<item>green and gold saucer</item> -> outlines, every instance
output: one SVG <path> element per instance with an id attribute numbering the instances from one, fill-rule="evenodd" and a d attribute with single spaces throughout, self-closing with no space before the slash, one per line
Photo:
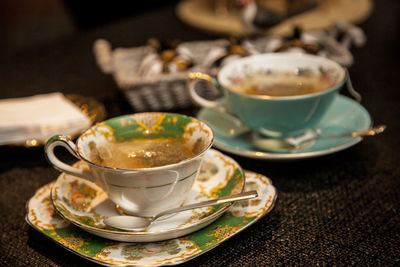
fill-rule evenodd
<path id="1" fill-rule="evenodd" d="M 94 208 L 90 205 L 101 200 L 104 194 L 96 195 L 99 189 L 94 185 L 75 178 L 76 183 L 69 183 L 71 195 L 65 195 L 65 203 L 70 202 L 68 208 L 75 211 L 74 215 L 89 213 L 94 214 L 86 218 L 82 215 L 69 221 L 62 218 L 55 209 L 50 198 L 50 192 L 60 180 L 49 184 L 39 189 L 33 197 L 27 202 L 27 210 L 26 221 L 35 229 L 70 251 L 91 261 L 110 266 L 123 266 L 127 265 L 142 266 L 154 266 L 179 264 L 205 253 L 254 223 L 266 214 L 273 208 L 277 194 L 275 189 L 268 178 L 259 174 L 247 171 L 246 178 L 245 190 L 258 190 L 259 198 L 233 204 L 222 214 L 201 229 L 181 237 L 155 242 L 138 243 L 114 241 L 90 234 L 73 225 L 75 220 L 90 227 L 101 229 L 103 212 L 99 212 L 97 217 L 93 212 Z M 232 176 L 234 172 L 229 158 L 218 152 L 211 150 L 204 163 L 193 191 L 198 190 L 198 194 L 193 196 L 192 201 L 199 201 L 209 197 L 216 197 L 215 193 L 224 187 L 223 182 L 225 178 Z M 189 214 L 182 214 L 168 218 L 149 229 L 150 233 L 156 233 L 169 228 L 166 223 L 169 219 L 172 225 L 179 221 L 186 225 L 190 225 L 212 215 L 214 211 L 209 208 L 205 208 L 193 211 L 188 211 Z M 109 210 L 116 209 L 110 205 Z M 224 179 L 216 177 L 224 175 Z M 140 235 L 146 235 L 143 231 Z"/>

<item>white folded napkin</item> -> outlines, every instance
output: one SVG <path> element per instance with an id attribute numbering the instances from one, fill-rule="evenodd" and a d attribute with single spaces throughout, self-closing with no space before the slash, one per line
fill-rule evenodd
<path id="1" fill-rule="evenodd" d="M 91 123 L 89 117 L 85 114 L 75 105 L 66 98 L 60 93 L 50 93 L 52 94 L 37 95 L 29 97 L 0 100 L 0 145 L 5 144 L 10 144 L 24 142 L 33 138 L 42 143 L 50 137 L 57 134 L 70 135 L 74 135 L 90 127 Z"/>

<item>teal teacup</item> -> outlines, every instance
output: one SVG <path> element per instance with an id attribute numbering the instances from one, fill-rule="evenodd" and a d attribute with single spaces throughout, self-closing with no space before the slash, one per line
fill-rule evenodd
<path id="1" fill-rule="evenodd" d="M 237 117 L 246 125 L 260 134 L 277 138 L 300 134 L 307 129 L 312 128 L 318 123 L 343 85 L 346 77 L 344 68 L 335 62 L 322 57 L 304 54 L 282 53 L 273 53 L 269 54 L 261 54 L 243 58 L 233 61 L 222 67 L 218 73 L 216 82 L 207 74 L 197 72 L 188 74 L 188 87 L 190 96 L 195 103 L 206 108 L 211 108 L 224 113 L 228 113 Z M 211 86 L 221 88 L 225 96 L 224 101 L 210 101 L 200 96 L 196 91 L 196 84 L 201 81 L 207 81 Z"/>

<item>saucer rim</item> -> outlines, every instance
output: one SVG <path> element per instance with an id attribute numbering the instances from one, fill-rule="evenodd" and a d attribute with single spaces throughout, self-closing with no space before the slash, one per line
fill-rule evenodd
<path id="1" fill-rule="evenodd" d="M 268 208 L 254 220 L 248 223 L 232 235 L 226 237 L 221 240 L 215 244 L 203 250 L 196 254 L 190 256 L 179 261 L 171 263 L 171 262 L 162 264 L 174 266 L 187 262 L 204 254 L 217 247 L 222 243 L 227 242 L 230 238 L 243 231 L 257 222 L 269 213 L 270 213 L 275 206 L 278 193 L 277 189 L 273 184 L 270 178 L 262 174 L 253 171 L 245 170 L 254 175 L 261 175 L 268 182 L 268 186 L 272 191 L 272 198 Z M 109 263 L 93 257 L 91 257 L 77 251 L 54 239 L 49 236 L 36 226 L 34 224 L 29 218 L 29 205 L 31 201 L 36 195 L 38 191 L 46 185 L 45 185 L 36 190 L 34 195 L 26 202 L 26 209 L 25 221 L 35 230 L 40 233 L 44 235 L 53 242 L 71 252 L 83 258 L 96 263 L 106 266 L 116 266 Z M 57 181 L 53 181 L 48 184 L 53 184 Z M 174 239 L 183 238 L 181 237 L 176 237 Z M 51 192 L 52 187 L 48 190 Z M 122 242 L 120 241 L 113 241 L 116 242 Z M 161 266 L 159 265 L 153 265 L 156 266 Z"/>
<path id="2" fill-rule="evenodd" d="M 51 187 L 50 192 L 50 199 L 53 206 L 56 211 L 62 218 L 78 227 L 91 233 L 96 232 L 103 234 L 118 235 L 119 237 L 126 236 L 148 237 L 160 235 L 164 235 L 176 231 L 182 231 L 189 230 L 199 225 L 203 225 L 202 228 L 213 222 L 225 213 L 227 209 L 229 209 L 234 202 L 224 204 L 224 206 L 219 210 L 194 223 L 191 223 L 182 227 L 176 227 L 168 229 L 160 230 L 154 232 L 142 231 L 122 231 L 117 229 L 115 230 L 104 229 L 86 225 L 67 217 L 58 209 L 54 195 L 54 187 L 57 183 L 58 179 L 63 176 L 68 175 L 65 173 L 61 173 Z M 246 183 L 246 179 L 244 171 L 237 161 L 217 150 L 213 149 L 208 150 L 223 156 L 231 159 L 237 166 L 243 178 L 242 182 L 241 192 L 243 192 Z M 78 179 L 91 183 L 93 182 L 86 180 L 82 178 L 71 175 Z M 183 235 L 179 235 L 174 238 L 181 236 Z"/>
<path id="3" fill-rule="evenodd" d="M 294 153 L 271 153 L 263 151 L 249 150 L 243 150 L 228 146 L 222 144 L 218 142 L 218 138 L 219 137 L 215 136 L 213 146 L 226 152 L 236 155 L 256 159 L 272 160 L 277 161 L 285 161 L 292 160 L 305 159 L 317 157 L 326 155 L 338 152 L 346 149 L 350 147 L 355 145 L 364 139 L 361 137 L 356 137 L 352 140 L 344 144 L 336 146 L 332 146 L 326 149 L 306 152 Z M 372 127 L 373 122 L 369 113 L 361 104 L 350 98 L 343 95 L 338 94 L 336 97 L 356 105 L 366 114 L 369 120 L 369 127 Z M 207 108 L 202 108 L 197 114 L 197 118 L 201 119 L 200 113 Z"/>

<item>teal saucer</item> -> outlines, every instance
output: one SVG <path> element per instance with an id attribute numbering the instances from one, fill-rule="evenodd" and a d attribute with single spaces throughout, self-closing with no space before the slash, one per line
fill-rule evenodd
<path id="1" fill-rule="evenodd" d="M 289 153 L 268 152 L 262 151 L 256 148 L 249 142 L 248 135 L 245 130 L 240 134 L 241 129 L 224 115 L 218 112 L 208 109 L 202 108 L 196 117 L 208 124 L 214 130 L 214 147 L 236 155 L 252 158 L 270 160 L 291 160 L 309 158 L 330 154 L 346 149 L 360 142 L 363 138 L 357 137 L 336 138 L 321 140 L 317 140 L 314 145 L 305 149 Z M 343 95 L 338 95 L 334 100 L 331 106 L 320 122 L 315 128 L 321 130 L 321 135 L 327 135 L 367 129 L 372 123 L 371 118 L 366 109 L 357 102 Z M 233 136 L 228 133 L 239 132 L 239 134 Z"/>

